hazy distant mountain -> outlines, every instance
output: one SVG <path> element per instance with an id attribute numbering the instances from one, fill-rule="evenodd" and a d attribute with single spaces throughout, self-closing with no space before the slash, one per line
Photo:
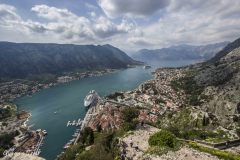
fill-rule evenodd
<path id="1" fill-rule="evenodd" d="M 207 60 L 215 56 L 215 54 L 224 48 L 229 42 L 221 42 L 223 43 L 219 43 L 206 45 L 199 46 L 185 45 L 172 46 L 168 48 L 157 49 L 153 50 L 144 49 L 140 50 L 131 56 L 135 59 L 138 60 L 140 60 L 146 62 L 156 61 L 161 60 L 180 60 L 178 59 L 187 60 Z"/>
<path id="2" fill-rule="evenodd" d="M 207 62 L 214 62 L 225 56 L 230 52 L 235 49 L 240 47 L 240 38 L 239 38 L 234 41 L 230 43 L 219 52 L 213 57 Z"/>
<path id="3" fill-rule="evenodd" d="M 50 44 L 28 43 L 20 43 L 0 42 L 0 77 L 22 78 L 31 75 L 51 73 L 52 74 L 56 74 L 64 72 L 79 70 L 87 70 L 107 68 L 125 68 L 129 65 L 138 63 L 128 56 L 122 51 L 110 45 L 97 46 L 93 45 L 84 45 L 62 44 Z"/>

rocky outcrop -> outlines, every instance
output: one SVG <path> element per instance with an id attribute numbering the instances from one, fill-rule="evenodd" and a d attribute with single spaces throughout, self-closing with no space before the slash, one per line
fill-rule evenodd
<path id="1" fill-rule="evenodd" d="M 40 157 L 24 153 L 19 153 L 17 152 L 13 154 L 5 157 L 4 156 L 3 160 L 45 160 L 45 159 Z"/>
<path id="2" fill-rule="evenodd" d="M 204 63 L 192 66 L 187 69 L 194 70 L 196 73 L 194 80 L 199 87 L 203 88 L 202 94 L 208 96 L 208 101 L 202 104 L 200 108 L 205 111 L 213 114 L 217 117 L 219 124 L 228 129 L 234 129 L 239 122 L 239 118 L 237 118 L 240 112 L 239 106 L 240 100 L 240 42 L 240 38 L 233 42 L 228 45 L 214 57 L 210 60 Z"/>

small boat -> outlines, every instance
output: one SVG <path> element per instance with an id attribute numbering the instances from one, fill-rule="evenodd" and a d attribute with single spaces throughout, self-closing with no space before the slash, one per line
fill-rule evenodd
<path id="1" fill-rule="evenodd" d="M 47 135 L 47 131 L 45 130 L 42 131 L 42 132 L 44 136 Z"/>
<path id="2" fill-rule="evenodd" d="M 67 144 L 62 148 L 66 149 L 70 147 L 70 146 L 71 145 Z"/>
<path id="3" fill-rule="evenodd" d="M 150 69 L 152 67 L 150 65 L 147 65 L 143 66 L 143 69 Z"/>

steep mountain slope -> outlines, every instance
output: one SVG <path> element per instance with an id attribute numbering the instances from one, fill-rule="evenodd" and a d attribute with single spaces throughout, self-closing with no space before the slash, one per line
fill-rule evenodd
<path id="1" fill-rule="evenodd" d="M 234 49 L 240 47 L 240 38 L 237 39 L 233 42 L 229 44 L 225 47 L 219 52 L 211 59 L 207 62 L 214 62 L 218 60 L 222 57 L 224 56 L 230 52 Z"/>
<path id="2" fill-rule="evenodd" d="M 180 59 L 187 60 L 199 60 L 199 59 L 203 60 L 207 60 L 211 58 L 219 51 L 226 46 L 229 42 L 221 42 L 223 43 L 219 43 L 201 46 L 182 45 L 169 47 L 170 48 L 165 48 L 153 50 L 144 49 L 139 51 L 132 56 L 135 59 L 148 62 L 160 60 L 176 60 Z"/>
<path id="3" fill-rule="evenodd" d="M 196 84 L 204 89 L 202 94 L 203 94 L 209 97 L 209 100 L 205 103 L 201 105 L 201 108 L 208 112 L 215 114 L 218 118 L 220 124 L 228 128 L 234 128 L 234 122 L 240 123 L 240 116 L 239 118 L 240 110 L 240 39 L 236 40 L 228 45 L 214 57 L 209 61 L 205 63 L 198 65 L 194 65 L 193 69 L 196 73 L 194 79 L 196 82 Z"/>
<path id="4" fill-rule="evenodd" d="M 31 75 L 47 73 L 56 74 L 64 72 L 79 70 L 86 70 L 106 68 L 125 68 L 129 65 L 136 64 L 137 62 L 130 58 L 122 51 L 110 45 L 97 46 L 93 45 L 84 45 L 62 44 L 48 44 L 26 43 L 20 43 L 0 42 L 0 77 L 22 78 Z"/>

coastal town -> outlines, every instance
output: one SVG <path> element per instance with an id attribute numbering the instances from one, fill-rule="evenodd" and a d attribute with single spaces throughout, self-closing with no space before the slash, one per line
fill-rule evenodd
<path id="1" fill-rule="evenodd" d="M 132 91 L 122 92 L 116 92 L 108 96 L 95 105 L 90 117 L 86 126 L 91 127 L 95 132 L 100 125 L 102 130 L 106 131 L 110 130 L 119 129 L 122 123 L 121 112 L 124 108 L 129 107 L 134 107 L 141 108 L 139 116 L 139 121 L 150 122 L 156 123 L 159 116 L 163 114 L 168 111 L 176 111 L 183 105 L 184 93 L 182 92 L 177 92 L 171 88 L 170 83 L 173 79 L 178 78 L 183 76 L 182 69 L 162 69 L 157 71 L 157 74 L 155 74 L 155 79 L 147 81 L 142 84 L 136 89 Z"/>
<path id="2" fill-rule="evenodd" d="M 160 69 L 153 75 L 155 75 L 154 79 L 145 82 L 133 91 L 121 92 L 116 92 L 105 97 L 100 97 L 97 93 L 95 99 L 89 107 L 88 111 L 85 116 L 85 117 L 81 122 L 80 129 L 77 129 L 74 135 L 77 134 L 74 139 L 70 140 L 64 147 L 64 150 L 78 143 L 79 139 L 84 128 L 90 127 L 94 131 L 98 131 L 99 129 L 104 132 L 119 130 L 124 122 L 122 116 L 122 111 L 126 108 L 137 108 L 141 110 L 138 117 L 138 122 L 151 123 L 157 123 L 158 117 L 169 111 L 170 112 L 178 111 L 183 103 L 184 93 L 182 92 L 177 92 L 171 88 L 170 83 L 174 79 L 182 77 L 184 75 L 182 69 Z M 157 93 L 161 92 L 161 94 Z M 61 153 L 64 154 L 64 152 Z"/>
<path id="3" fill-rule="evenodd" d="M 66 83 L 75 80 L 79 80 L 84 78 L 96 76 L 100 76 L 106 74 L 115 72 L 117 70 L 111 69 L 103 69 L 105 70 L 93 71 L 80 72 L 66 73 L 65 75 L 57 76 L 53 78 L 52 77 L 49 81 L 37 80 L 26 80 L 21 79 L 4 82 L 0 83 L 0 106 L 1 108 L 2 104 L 8 103 L 13 101 L 17 98 L 22 96 L 27 95 L 31 96 L 34 93 L 38 92 L 39 90 L 52 87 L 62 83 Z"/>
<path id="4" fill-rule="evenodd" d="M 1 130 L 0 132 L 1 138 L 6 138 L 6 141 L 10 140 L 12 144 L 10 148 L 8 148 L 1 153 L 5 156 L 10 155 L 14 152 L 18 152 L 25 153 L 37 156 L 39 155 L 41 151 L 40 148 L 43 142 L 44 136 L 46 136 L 47 132 L 43 130 L 43 131 L 39 129 L 40 130 L 34 131 L 36 130 L 31 130 L 26 124 L 27 121 L 30 116 L 30 114 L 24 111 L 17 113 L 17 110 L 15 105 L 4 105 L 4 106 L 1 110 L 1 112 L 6 112 L 6 110 L 10 110 L 11 114 L 8 118 L 2 119 L 2 120 L 0 124 Z"/>

